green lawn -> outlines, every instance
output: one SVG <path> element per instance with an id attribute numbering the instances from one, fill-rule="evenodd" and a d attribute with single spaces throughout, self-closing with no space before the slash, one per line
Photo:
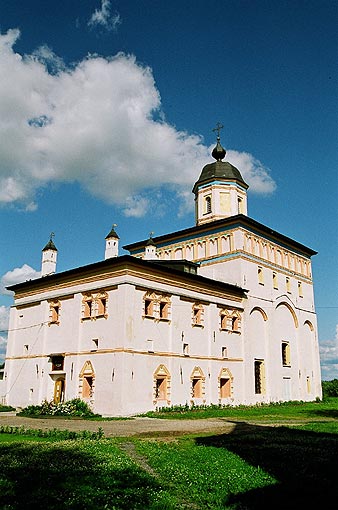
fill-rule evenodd
<path id="1" fill-rule="evenodd" d="M 123 510 L 214 510 L 311 509 L 332 508 L 330 500 L 336 496 L 338 459 L 338 399 L 330 399 L 327 403 L 280 406 L 276 415 L 275 406 L 261 408 L 237 410 L 238 414 L 231 416 L 236 425 L 230 434 L 186 436 L 175 438 L 130 438 L 108 439 L 87 435 L 65 440 L 55 432 L 51 437 L 37 437 L 32 434 L 11 434 L 7 431 L 0 435 L 0 510 L 30 509 Z M 269 416 L 280 416 L 293 426 L 265 424 Z"/>

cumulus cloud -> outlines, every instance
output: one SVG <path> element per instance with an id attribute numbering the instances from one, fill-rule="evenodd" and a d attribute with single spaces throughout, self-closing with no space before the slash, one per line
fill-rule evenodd
<path id="1" fill-rule="evenodd" d="M 103 28 L 109 31 L 115 31 L 121 23 L 121 18 L 118 12 L 111 13 L 111 4 L 110 0 L 101 0 L 101 8 L 95 10 L 91 16 L 88 22 L 88 26 L 92 28 L 97 27 Z"/>
<path id="2" fill-rule="evenodd" d="M 5 295 L 12 295 L 12 292 L 6 289 L 6 287 L 34 279 L 39 278 L 41 274 L 25 263 L 22 267 L 13 269 L 14 270 L 9 271 L 2 276 L 0 280 L 0 294 Z"/>
<path id="3" fill-rule="evenodd" d="M 5 305 L 0 305 L 0 363 L 4 360 L 6 351 L 7 343 L 7 335 L 9 320 L 9 307 L 3 306 Z"/>
<path id="4" fill-rule="evenodd" d="M 12 49 L 20 34 L 18 30 L 11 30 L 0 36 L 0 204 L 15 204 L 26 207 L 27 211 L 36 210 L 36 191 L 53 182 L 77 182 L 91 194 L 109 203 L 118 205 L 129 216 L 137 217 L 145 214 L 161 195 L 153 190 L 170 190 L 178 200 L 177 210 L 183 214 L 192 186 L 204 165 L 210 161 L 210 150 L 203 142 L 202 137 L 178 130 L 164 120 L 159 93 L 151 69 L 138 63 L 134 56 L 121 53 L 108 58 L 91 55 L 69 68 L 47 46 L 42 46 L 30 55 L 19 55 Z M 252 191 L 270 193 L 276 188 L 268 170 L 250 154 L 228 151 L 227 159 L 241 170 Z"/>
<path id="5" fill-rule="evenodd" d="M 335 336 L 333 340 L 329 340 L 321 342 L 319 346 L 321 363 L 322 375 L 323 380 L 331 380 L 338 377 L 338 323 L 336 326 Z"/>

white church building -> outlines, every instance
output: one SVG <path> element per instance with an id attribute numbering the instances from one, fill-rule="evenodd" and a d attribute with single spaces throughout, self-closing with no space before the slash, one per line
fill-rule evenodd
<path id="1" fill-rule="evenodd" d="M 58 402 L 79 397 L 88 402 L 94 412 L 107 416 L 127 416 L 167 406 L 213 404 L 236 405 L 289 401 L 311 401 L 322 397 L 317 328 L 310 258 L 317 252 L 247 216 L 247 186 L 238 169 L 223 159 L 226 153 L 218 139 L 212 155 L 215 161 L 205 166 L 194 186 L 196 223 L 193 227 L 123 246 L 131 254 L 118 256 L 119 238 L 113 226 L 106 238 L 105 259 L 96 263 L 56 273 L 57 251 L 52 237 L 43 250 L 41 278 L 8 287 L 14 292 L 14 303 L 11 309 L 8 342 L 4 374 L 5 393 L 2 400 L 15 407 L 25 407 L 45 400 Z"/>

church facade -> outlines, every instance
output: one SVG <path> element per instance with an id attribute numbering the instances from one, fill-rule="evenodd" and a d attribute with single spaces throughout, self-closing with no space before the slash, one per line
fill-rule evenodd
<path id="1" fill-rule="evenodd" d="M 6 403 L 16 407 L 38 404 L 45 399 L 57 402 L 79 397 L 87 401 L 94 411 L 105 416 L 128 416 L 166 406 L 211 404 L 246 405 L 293 400 L 312 401 L 322 397 L 317 328 L 310 259 L 316 252 L 247 216 L 247 186 L 238 169 L 224 160 L 225 152 L 218 139 L 212 154 L 216 162 L 206 165 L 194 187 L 196 223 L 193 227 L 124 246 L 131 255 L 118 256 L 119 238 L 113 227 L 106 238 L 105 260 L 60 273 L 56 272 L 57 251 L 52 238 L 43 250 L 41 278 L 11 286 L 15 296 L 11 312 L 5 369 Z"/>

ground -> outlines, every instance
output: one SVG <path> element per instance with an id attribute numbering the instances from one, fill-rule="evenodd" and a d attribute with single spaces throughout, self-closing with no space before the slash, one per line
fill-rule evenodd
<path id="1" fill-rule="evenodd" d="M 95 432 L 100 428 L 103 430 L 105 437 L 157 436 L 172 436 L 181 435 L 187 433 L 191 434 L 212 433 L 222 434 L 231 432 L 234 428 L 235 424 L 220 418 L 215 418 L 192 420 L 187 420 L 183 419 L 177 420 L 171 419 L 169 420 L 141 417 L 123 420 L 97 421 L 74 419 L 52 418 L 29 418 L 17 416 L 13 413 L 0 413 L 0 426 L 24 427 L 28 429 L 39 429 L 43 430 L 54 429 L 77 431 L 81 431 L 85 430 Z"/>

